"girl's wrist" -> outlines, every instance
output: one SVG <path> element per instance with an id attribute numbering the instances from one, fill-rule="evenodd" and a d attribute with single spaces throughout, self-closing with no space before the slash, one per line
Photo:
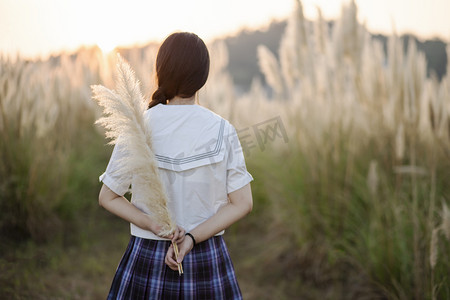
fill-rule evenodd
<path id="1" fill-rule="evenodd" d="M 187 247 L 188 246 L 186 250 L 188 251 L 185 253 L 189 253 L 194 248 L 194 244 L 192 239 L 187 236 L 185 236 L 185 240 L 184 243 L 187 243 Z"/>
<path id="2" fill-rule="evenodd" d="M 144 213 L 142 213 L 141 218 L 141 225 L 143 226 L 138 226 L 146 230 L 148 230 L 152 232 L 157 235 L 158 235 L 159 231 L 159 226 L 156 224 L 155 223 L 150 216 Z"/>
<path id="3" fill-rule="evenodd" d="M 192 234 L 188 232 L 188 233 L 185 234 L 185 237 L 188 237 L 192 242 L 192 249 L 196 244 L 196 240 L 194 236 L 192 235 L 194 234 Z"/>

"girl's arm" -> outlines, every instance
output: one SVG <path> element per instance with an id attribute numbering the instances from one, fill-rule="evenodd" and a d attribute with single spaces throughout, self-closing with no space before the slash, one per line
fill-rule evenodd
<path id="1" fill-rule="evenodd" d="M 155 222 L 151 217 L 143 212 L 137 208 L 124 197 L 119 195 L 115 193 L 105 185 L 103 185 L 100 191 L 99 198 L 99 205 L 103 207 L 110 212 L 129 222 L 134 224 L 139 227 L 143 229 L 151 231 L 157 235 L 162 229 L 160 225 Z M 181 243 L 184 239 L 184 230 L 179 227 L 178 228 L 173 235 L 164 237 L 167 238 L 172 239 L 173 242 Z"/>
<path id="2" fill-rule="evenodd" d="M 218 212 L 210 218 L 203 222 L 190 232 L 195 238 L 196 244 L 206 240 L 225 229 L 251 212 L 253 203 L 250 184 L 248 184 L 243 187 L 229 194 L 229 202 L 218 210 Z M 193 242 L 190 237 L 186 237 L 182 243 L 178 245 L 179 249 L 178 263 L 181 263 L 185 255 L 190 252 L 193 246 Z M 172 246 L 171 246 L 166 256 L 166 263 L 171 269 L 176 270 L 178 268 Z"/>

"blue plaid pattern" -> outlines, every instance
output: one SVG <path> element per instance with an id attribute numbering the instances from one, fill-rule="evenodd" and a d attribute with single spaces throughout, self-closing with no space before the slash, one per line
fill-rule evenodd
<path id="1" fill-rule="evenodd" d="M 109 294 L 107 299 L 228 299 L 242 299 L 241 292 L 235 275 L 234 268 L 222 236 L 216 236 L 196 245 L 184 259 L 183 264 L 184 274 L 179 276 L 178 271 L 173 271 L 164 263 L 164 259 L 171 242 L 146 239 L 132 236 L 115 274 Z"/>

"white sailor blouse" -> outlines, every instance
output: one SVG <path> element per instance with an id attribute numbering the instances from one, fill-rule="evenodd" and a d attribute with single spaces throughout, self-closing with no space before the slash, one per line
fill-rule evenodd
<path id="1" fill-rule="evenodd" d="M 153 148 L 159 169 L 161 180 L 168 196 L 168 208 L 176 223 L 188 232 L 215 214 L 220 208 L 228 202 L 228 194 L 241 188 L 254 179 L 247 170 L 241 145 L 235 129 L 228 121 L 206 108 L 199 105 L 166 105 L 158 104 L 144 113 L 145 120 L 151 129 Z M 105 172 L 100 176 L 100 180 L 114 192 L 119 195 L 124 195 L 129 189 L 131 184 L 131 192 L 135 194 L 141 191 L 133 189 L 132 174 L 118 177 L 115 173 L 123 150 L 117 145 L 114 149 Z M 164 239 L 131 223 L 131 234 L 135 236 L 150 239 L 160 240 Z M 143 212 L 149 213 L 144 206 L 138 203 L 132 203 Z"/>

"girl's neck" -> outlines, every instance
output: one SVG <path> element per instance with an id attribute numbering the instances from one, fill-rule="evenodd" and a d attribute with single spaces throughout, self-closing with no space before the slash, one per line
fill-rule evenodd
<path id="1" fill-rule="evenodd" d="M 177 96 L 172 99 L 168 101 L 167 105 L 192 105 L 196 104 L 195 101 L 195 96 L 188 98 L 182 98 Z"/>

